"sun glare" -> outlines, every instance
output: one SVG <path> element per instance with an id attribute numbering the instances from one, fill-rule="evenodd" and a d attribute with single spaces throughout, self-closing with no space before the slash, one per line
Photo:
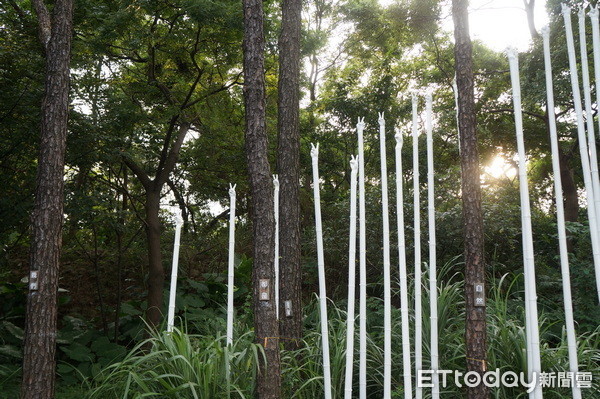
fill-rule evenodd
<path id="1" fill-rule="evenodd" d="M 517 173 L 517 171 L 514 166 L 507 162 L 505 158 L 501 155 L 496 155 L 492 161 L 489 165 L 484 167 L 484 171 L 486 175 L 497 179 L 506 177 L 511 179 L 515 177 Z"/>

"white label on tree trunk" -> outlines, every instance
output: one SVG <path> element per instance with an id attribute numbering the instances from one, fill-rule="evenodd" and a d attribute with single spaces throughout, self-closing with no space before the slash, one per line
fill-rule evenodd
<path id="1" fill-rule="evenodd" d="M 285 312 L 285 316 L 287 317 L 291 317 L 292 315 L 292 304 L 291 300 L 287 300 L 284 302 Z"/>
<path id="2" fill-rule="evenodd" d="M 31 271 L 30 273 L 29 284 L 29 288 L 31 291 L 35 291 L 38 290 L 38 271 Z"/>
<path id="3" fill-rule="evenodd" d="M 475 283 L 474 286 L 474 306 L 485 306 L 485 293 L 484 284 L 482 283 Z"/>
<path id="4" fill-rule="evenodd" d="M 260 279 L 259 282 L 259 297 L 261 301 L 269 301 L 270 299 L 270 280 L 268 279 Z"/>

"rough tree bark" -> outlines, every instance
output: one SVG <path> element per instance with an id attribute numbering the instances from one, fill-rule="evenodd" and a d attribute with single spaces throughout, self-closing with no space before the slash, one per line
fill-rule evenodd
<path id="1" fill-rule="evenodd" d="M 274 278 L 274 231 L 273 188 L 268 157 L 268 144 L 266 128 L 265 102 L 264 57 L 263 9 L 261 0 L 243 0 L 244 16 L 244 38 L 243 42 L 244 64 L 244 93 L 246 132 L 246 150 L 250 187 L 251 220 L 253 225 L 253 301 L 256 342 L 264 347 L 266 362 L 260 362 L 255 395 L 260 399 L 270 399 L 281 398 L 281 388 L 279 341 L 279 331 L 275 311 Z M 268 280 L 271 295 L 268 300 L 259 300 L 259 280 Z"/>
<path id="2" fill-rule="evenodd" d="M 299 156 L 300 140 L 299 124 L 300 74 L 300 50 L 301 16 L 302 5 L 301 0 L 283 0 L 281 30 L 279 41 L 278 119 L 278 152 L 277 165 L 280 184 L 280 216 L 280 229 L 279 233 L 280 249 L 280 321 L 279 325 L 280 336 L 284 338 L 283 343 L 286 349 L 298 349 L 302 334 L 301 269 L 300 260 L 300 204 L 299 200 L 300 170 Z M 292 314 L 288 317 L 285 313 L 285 301 L 291 301 Z"/>
<path id="3" fill-rule="evenodd" d="M 455 64 L 458 95 L 458 120 L 460 135 L 463 215 L 465 274 L 466 323 L 465 330 L 467 370 L 478 373 L 482 377 L 486 369 L 486 306 L 474 306 L 474 283 L 485 283 L 484 237 L 481 201 L 479 158 L 477 144 L 472 55 L 472 45 L 469 33 L 468 12 L 468 0 L 452 0 L 452 10 L 454 25 L 455 47 Z M 472 399 L 488 398 L 488 390 L 484 383 L 467 389 L 467 397 Z"/>
<path id="4" fill-rule="evenodd" d="M 30 255 L 30 270 L 38 273 L 38 288 L 30 286 L 28 291 L 23 359 L 23 372 L 21 388 L 21 397 L 25 399 L 45 399 L 54 397 L 57 314 L 57 304 L 59 261 L 62 243 L 64 167 L 68 120 L 70 63 L 72 32 L 72 22 L 73 4 L 72 0 L 57 0 L 54 4 L 52 16 L 42 0 L 32 0 L 39 22 L 39 35 L 46 55 L 45 92 L 41 109 L 41 137 L 36 180 L 35 200 L 31 218 L 32 232 Z"/>

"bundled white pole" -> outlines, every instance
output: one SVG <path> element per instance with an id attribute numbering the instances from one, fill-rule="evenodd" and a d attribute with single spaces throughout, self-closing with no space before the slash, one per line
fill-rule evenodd
<path id="1" fill-rule="evenodd" d="M 352 399 L 352 388 L 354 353 L 354 338 L 355 316 L 355 297 L 356 253 L 356 223 L 357 215 L 356 204 L 358 163 L 358 159 L 353 156 L 350 161 L 351 171 L 350 206 L 349 250 L 348 267 L 348 298 L 347 321 L 346 354 L 344 399 Z"/>
<path id="2" fill-rule="evenodd" d="M 274 270 L 275 280 L 274 287 L 275 293 L 276 315 L 277 320 L 279 320 L 279 184 L 278 175 L 273 175 L 274 193 L 274 217 L 275 221 L 274 248 Z"/>
<path id="3" fill-rule="evenodd" d="M 403 138 L 401 132 L 397 130 L 395 136 L 396 143 L 395 150 L 396 176 L 396 187 L 397 193 L 396 197 L 397 219 L 398 248 L 399 252 L 399 273 L 401 309 L 401 336 L 403 356 L 404 399 L 412 399 L 411 351 L 410 346 L 408 298 L 408 291 L 406 261 L 406 254 L 405 233 L 403 204 L 402 159 L 402 152 Z"/>
<path id="4" fill-rule="evenodd" d="M 596 5 L 589 13 L 592 24 L 593 50 L 596 92 L 597 104 L 600 104 L 600 44 L 599 11 Z M 600 263 L 595 263 L 595 270 L 597 286 L 598 295 L 600 299 Z M 599 120 L 599 133 L 600 131 L 600 118 Z M 600 215 L 597 210 L 596 215 Z M 595 141 L 593 147 L 595 150 Z M 599 234 L 599 240 L 600 238 L 600 232 Z M 600 192 L 598 196 L 600 197 Z"/>
<path id="5" fill-rule="evenodd" d="M 415 375 L 422 369 L 422 319 L 421 284 L 421 259 L 420 214 L 420 192 L 419 175 L 418 142 L 419 131 L 418 130 L 418 99 L 415 93 L 412 97 L 412 128 L 413 150 L 413 184 L 414 228 L 414 253 L 415 283 L 415 310 L 414 314 L 415 320 Z M 422 399 L 422 388 L 416 385 L 416 399 Z"/>
<path id="6" fill-rule="evenodd" d="M 364 118 L 359 118 L 357 125 L 358 144 L 359 192 L 359 399 L 366 399 L 367 391 L 367 383 L 366 375 L 367 371 L 366 356 L 367 345 L 366 334 L 366 233 L 365 190 L 364 159 L 364 142 L 363 138 L 364 122 Z"/>
<path id="7" fill-rule="evenodd" d="M 439 387 L 439 376 L 436 372 L 439 368 L 438 341 L 438 315 L 437 304 L 438 306 L 437 285 L 436 244 L 435 221 L 434 171 L 433 158 L 432 111 L 432 96 L 429 92 L 426 96 L 426 123 L 427 145 L 428 185 L 428 217 L 429 239 L 429 280 L 430 302 L 430 321 L 431 329 L 430 340 L 431 370 L 434 371 L 432 378 L 433 387 L 432 390 L 432 399 L 439 399 L 440 394 Z"/>
<path id="8" fill-rule="evenodd" d="M 234 260 L 235 238 L 235 222 L 236 200 L 236 190 L 235 192 L 236 185 L 230 185 L 229 191 L 230 199 L 229 235 L 228 271 L 227 311 L 227 344 L 232 346 L 233 340 L 233 317 L 234 313 L 233 306 L 234 278 Z"/>
<path id="9" fill-rule="evenodd" d="M 590 164 L 585 131 L 577 71 L 577 63 L 575 53 L 571 22 L 570 8 L 566 5 L 562 3 L 562 12 L 564 20 L 567 42 L 567 46 L 573 95 L 574 105 L 577 118 L 577 126 L 579 147 L 587 199 L 588 207 L 587 206 L 593 256 L 595 268 L 598 294 L 600 299 L 600 244 L 597 226 L 598 221 L 595 206 L 593 187 L 591 176 Z"/>
<path id="10" fill-rule="evenodd" d="M 549 39 L 549 29 L 546 25 L 541 31 L 543 39 L 547 96 L 547 103 L 549 126 L 551 142 L 553 172 L 554 176 L 555 197 L 560 257 L 561 265 L 566 330 L 567 336 L 569 363 L 569 372 L 578 373 L 578 368 L 577 351 L 573 313 L 570 276 L 564 213 L 562 185 L 560 171 L 558 147 L 558 141 L 554 108 L 554 98 L 552 80 L 552 74 Z M 572 384 L 572 395 L 574 399 L 581 399 L 581 391 L 577 384 Z"/>
<path id="11" fill-rule="evenodd" d="M 594 192 L 594 204 L 596 215 L 600 215 L 600 182 L 599 178 L 597 154 L 596 148 L 591 95 L 587 49 L 586 38 L 585 11 L 582 7 L 578 12 L 579 24 L 579 29 L 580 47 L 582 71 L 582 78 L 584 97 L 586 119 L 589 155 L 590 159 L 590 169 L 592 180 L 592 185 Z M 600 223 L 597 223 L 597 228 L 600 235 Z"/>
<path id="12" fill-rule="evenodd" d="M 181 230 L 183 224 L 183 220 L 181 216 L 181 212 L 177 209 L 175 217 L 175 222 L 176 226 L 175 233 L 173 255 L 170 286 L 168 313 L 167 331 L 172 333 L 174 326 L 174 320 L 176 296 L 177 283 L 178 267 L 179 254 Z"/>
<path id="13" fill-rule="evenodd" d="M 382 207 L 383 251 L 384 300 L 384 393 L 383 398 L 387 399 L 391 398 L 391 282 L 390 269 L 389 224 L 388 188 L 387 181 L 387 167 L 386 146 L 384 113 L 379 113 L 380 154 L 381 172 Z"/>
<path id="14" fill-rule="evenodd" d="M 323 239 L 320 200 L 320 188 L 318 166 L 318 145 L 311 144 L 311 151 L 313 178 L 313 182 L 315 214 L 317 249 L 317 257 L 319 281 L 319 297 L 322 341 L 324 381 L 324 395 L 325 399 L 332 399 L 331 388 L 330 357 L 329 350 L 328 327 L 327 303 L 325 277 Z"/>
<path id="15" fill-rule="evenodd" d="M 530 378 L 538 378 L 541 372 L 541 365 L 538 318 L 533 242 L 529 196 L 522 119 L 520 85 L 518 63 L 518 56 L 516 50 L 512 49 L 507 52 L 510 66 L 512 88 L 519 163 L 519 179 L 521 199 L 521 212 L 523 228 L 523 241 L 524 263 L 526 275 L 526 299 L 529 303 L 529 317 L 526 323 L 530 325 L 531 357 L 532 363 L 529 367 Z M 537 399 L 542 399 L 542 388 L 540 384 L 536 384 L 532 396 Z"/>

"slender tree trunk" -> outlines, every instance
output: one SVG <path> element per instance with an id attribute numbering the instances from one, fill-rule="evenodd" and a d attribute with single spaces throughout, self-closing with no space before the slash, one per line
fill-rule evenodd
<path id="1" fill-rule="evenodd" d="M 534 40 L 540 37 L 540 35 L 535 26 L 535 13 L 534 15 L 535 7 L 535 0 L 523 0 L 527 16 L 528 26 L 531 35 Z"/>
<path id="2" fill-rule="evenodd" d="M 146 317 L 147 321 L 153 326 L 160 324 L 162 316 L 164 273 L 160 242 L 160 222 L 159 218 L 160 202 L 160 191 L 152 190 L 147 190 L 146 195 L 145 213 L 146 219 L 146 232 L 149 258 L 147 306 Z"/>
<path id="3" fill-rule="evenodd" d="M 266 127 L 265 104 L 264 57 L 263 13 L 262 0 L 243 0 L 244 12 L 244 89 L 246 132 L 246 149 L 250 186 L 250 197 L 251 218 L 253 225 L 253 289 L 254 321 L 256 342 L 264 346 L 266 357 L 266 363 L 261 361 L 257 380 L 256 393 L 259 399 L 275 399 L 281 396 L 279 338 L 279 331 L 275 311 L 274 278 L 274 233 L 273 188 L 268 159 L 268 147 Z M 268 300 L 260 300 L 260 280 L 267 281 L 270 293 Z"/>
<path id="4" fill-rule="evenodd" d="M 299 171 L 300 167 L 299 158 L 300 136 L 299 128 L 300 68 L 300 48 L 301 14 L 302 5 L 301 0 L 282 0 L 282 25 L 279 40 L 278 124 L 278 170 L 280 185 L 280 215 L 285 217 L 280 217 L 280 274 L 280 334 L 284 339 L 283 344 L 286 349 L 297 349 L 302 336 L 302 320 L 300 246 L 300 214 L 299 191 L 300 180 Z M 288 300 L 291 304 L 291 315 L 286 315 L 285 304 Z"/>
<path id="5" fill-rule="evenodd" d="M 561 174 L 561 178 L 563 189 L 564 198 L 565 216 L 566 221 L 574 222 L 578 220 L 579 205 L 577 187 L 574 181 L 573 172 L 569 167 L 569 157 L 559 147 L 559 153 Z"/>
<path id="6" fill-rule="evenodd" d="M 21 387 L 21 397 L 25 399 L 46 399 L 54 397 L 58 278 L 59 272 L 59 261 L 62 243 L 64 166 L 68 119 L 70 60 L 72 33 L 72 0 L 57 0 L 54 5 L 52 19 L 42 0 L 33 0 L 33 4 L 39 19 L 40 37 L 46 53 L 46 82 L 41 114 L 41 139 L 36 184 L 35 198 L 32 216 L 32 234 L 30 254 L 30 270 L 38 273 L 37 287 L 30 286 L 28 291 L 23 361 L 23 377 Z"/>
<path id="7" fill-rule="evenodd" d="M 467 8 L 469 0 L 452 0 L 452 10 L 454 23 L 455 49 L 455 64 L 458 93 L 458 117 L 460 134 L 464 241 L 466 320 L 465 333 L 467 370 L 477 372 L 481 377 L 486 370 L 486 306 L 475 306 L 474 293 L 474 284 L 485 282 L 484 238 L 481 204 L 480 173 L 477 143 L 472 56 L 472 44 L 470 40 Z M 467 389 L 467 397 L 471 399 L 488 398 L 488 391 L 484 383 Z"/>

